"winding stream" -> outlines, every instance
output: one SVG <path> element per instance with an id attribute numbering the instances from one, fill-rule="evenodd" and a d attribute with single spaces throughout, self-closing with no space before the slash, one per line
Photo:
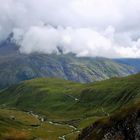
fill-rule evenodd
<path id="1" fill-rule="evenodd" d="M 68 126 L 71 130 L 72 131 L 68 133 L 58 137 L 58 139 L 62 140 L 66 140 L 66 136 L 68 136 L 68 135 L 78 132 L 76 133 L 81 132 L 77 129 L 78 128 L 72 125 L 66 124 L 62 124 L 57 122 L 49 121 L 44 121 L 44 118 L 39 115 L 36 114 L 31 111 L 28 112 L 25 112 L 28 114 L 33 116 L 39 120 L 41 122 L 39 123 L 48 122 L 50 124 L 57 126 Z"/>
<path id="2" fill-rule="evenodd" d="M 71 128 L 71 132 L 58 137 L 60 140 L 66 140 L 66 136 L 76 132 L 80 132 L 76 127 L 72 125 L 67 125 L 69 124 L 66 125 L 58 123 L 57 123 L 50 121 L 49 122 L 50 124 L 58 126 L 58 125 L 63 126 L 69 126 L 67 127 Z"/>

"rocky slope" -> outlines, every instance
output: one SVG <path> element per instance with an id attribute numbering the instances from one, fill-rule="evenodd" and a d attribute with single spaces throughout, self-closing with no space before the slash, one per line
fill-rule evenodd
<path id="1" fill-rule="evenodd" d="M 30 79 L 38 77 L 49 77 L 64 78 L 64 79 L 83 83 L 85 82 L 89 82 L 106 79 L 113 77 L 124 76 L 138 72 L 134 69 L 134 68 L 127 65 L 112 61 L 112 60 L 104 58 L 84 58 L 80 57 L 80 58 L 76 57 L 75 54 L 70 53 L 70 54 L 63 55 L 65 54 L 58 55 L 54 53 L 49 55 L 45 54 L 40 54 L 36 53 L 27 55 L 25 54 L 21 54 L 19 51 L 19 46 L 12 42 L 10 38 L 6 39 L 8 40 L 2 42 L 0 46 L 0 88 L 3 88 L 19 82 L 21 81 Z"/>
<path id="2" fill-rule="evenodd" d="M 79 134 L 78 138 L 77 136 L 77 140 L 139 140 L 140 138 L 140 111 L 139 104 L 135 104 L 133 107 L 125 108 L 124 108 L 120 111 L 107 118 L 102 119 L 97 121 L 88 127 L 84 129 L 83 130 L 81 134 Z"/>

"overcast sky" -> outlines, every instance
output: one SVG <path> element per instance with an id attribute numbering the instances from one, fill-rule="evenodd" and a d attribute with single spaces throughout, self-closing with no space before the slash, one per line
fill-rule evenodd
<path id="1" fill-rule="evenodd" d="M 14 38 L 16 42 L 20 44 L 20 51 L 23 53 L 41 52 L 46 53 L 51 53 L 57 50 L 56 48 L 59 46 L 63 48 L 64 53 L 73 52 L 77 54 L 77 56 L 98 56 L 114 58 L 115 57 L 140 57 L 140 0 L 0 0 L 0 40 L 4 40 L 11 32 L 14 32 Z"/>

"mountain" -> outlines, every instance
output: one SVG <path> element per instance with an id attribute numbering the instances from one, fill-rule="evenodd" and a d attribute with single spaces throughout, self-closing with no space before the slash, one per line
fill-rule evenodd
<path id="1" fill-rule="evenodd" d="M 59 55 L 54 53 L 52 54 L 47 54 L 33 53 L 28 55 L 19 53 L 19 46 L 17 45 L 12 41 L 11 40 L 11 35 L 7 40 L 2 42 L 0 46 L 0 88 L 4 88 L 17 83 L 21 81 L 39 77 L 51 77 L 62 78 L 68 80 L 84 83 L 87 82 L 91 82 L 99 80 L 107 79 L 111 77 L 115 77 L 126 76 L 130 74 L 133 74 L 137 72 L 133 67 L 123 64 L 121 64 L 110 59 L 95 57 L 97 58 L 83 57 L 76 57 L 76 55 L 71 53 L 67 54 L 63 54 L 62 51 Z"/>
<path id="2" fill-rule="evenodd" d="M 138 115 L 139 113 L 135 114 L 139 108 L 140 100 L 140 74 L 137 74 L 126 77 L 120 78 L 111 78 L 111 79 L 93 83 L 86 84 L 82 84 L 64 80 L 63 79 L 43 78 L 35 79 L 26 81 L 1 91 L 0 94 L 0 106 L 3 108 L 15 108 L 22 111 L 27 112 L 33 112 L 36 114 L 42 115 L 46 118 L 46 122 L 50 122 L 54 127 L 69 126 L 74 127 L 71 134 L 71 130 L 63 135 L 66 139 L 67 137 L 71 140 L 69 136 L 73 137 L 77 136 L 80 131 L 78 140 L 90 140 L 89 136 L 94 140 L 101 140 L 107 134 L 108 130 L 113 130 L 118 131 L 116 130 L 120 123 L 125 121 L 123 120 L 132 116 L 133 122 L 135 118 L 133 115 L 134 114 Z M 130 121 L 126 121 L 123 126 L 127 124 L 128 126 Z M 133 131 L 134 126 L 129 128 Z M 42 137 L 41 133 L 39 137 Z M 55 126 L 53 125 L 58 124 Z"/>
<path id="3" fill-rule="evenodd" d="M 138 58 L 125 58 L 121 59 L 115 59 L 113 60 L 119 63 L 128 65 L 133 67 L 138 71 L 140 72 L 140 59 Z"/>

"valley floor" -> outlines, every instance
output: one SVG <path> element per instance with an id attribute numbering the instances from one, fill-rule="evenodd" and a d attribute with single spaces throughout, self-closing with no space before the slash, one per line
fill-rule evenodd
<path id="1" fill-rule="evenodd" d="M 20 139 L 25 139 L 48 140 L 69 140 L 76 139 L 77 136 L 80 131 L 74 126 L 69 124 L 65 124 L 61 122 L 53 122 L 53 120 L 44 120 L 44 118 L 38 115 L 31 112 L 27 112 L 19 111 L 15 109 L 11 109 L 1 108 L 0 111 L 0 139 L 6 140 L 9 139 L 19 140 Z"/>

